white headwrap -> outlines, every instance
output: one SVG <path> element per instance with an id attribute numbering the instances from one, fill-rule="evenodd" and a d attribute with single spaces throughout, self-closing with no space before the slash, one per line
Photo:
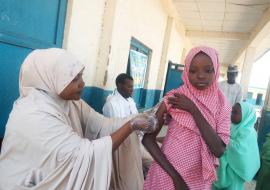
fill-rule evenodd
<path id="1" fill-rule="evenodd" d="M 43 90 L 50 93 L 59 95 L 64 89 L 76 76 L 80 72 L 84 69 L 84 66 L 76 59 L 77 58 L 65 50 L 57 48 L 49 48 L 51 49 L 35 50 L 27 56 L 21 67 L 19 84 L 20 88 L 20 96 L 23 97 L 27 96 L 32 89 L 38 89 Z"/>

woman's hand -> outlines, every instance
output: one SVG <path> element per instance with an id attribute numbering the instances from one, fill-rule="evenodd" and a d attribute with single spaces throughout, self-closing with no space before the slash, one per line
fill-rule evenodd
<path id="1" fill-rule="evenodd" d="M 146 133 L 150 133 L 154 132 L 157 129 L 158 125 L 158 121 L 155 115 L 154 114 L 150 114 L 142 113 L 144 114 L 139 114 L 134 118 L 130 121 L 131 127 L 134 130 L 140 130 Z"/>
<path id="2" fill-rule="evenodd" d="M 174 97 L 169 97 L 168 100 L 169 104 L 173 105 L 172 106 L 172 108 L 174 108 L 186 111 L 192 114 L 196 109 L 197 108 L 195 104 L 188 98 L 184 95 L 183 95 L 176 93 L 175 92 Z"/>
<path id="3" fill-rule="evenodd" d="M 112 134 L 111 133 L 112 143 L 113 144 L 112 149 L 113 151 L 117 149 L 122 142 L 130 135 L 133 131 L 138 130 L 144 131 L 146 133 L 150 133 L 154 132 L 157 128 L 158 126 L 158 122 L 156 117 L 152 114 L 138 114 L 132 119 L 126 123 L 119 129 Z"/>

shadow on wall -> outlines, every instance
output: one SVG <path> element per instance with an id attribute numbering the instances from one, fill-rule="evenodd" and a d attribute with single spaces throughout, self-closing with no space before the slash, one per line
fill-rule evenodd
<path id="1" fill-rule="evenodd" d="M 85 87 L 82 94 L 81 98 L 85 101 L 96 111 L 100 113 L 102 113 L 102 109 L 108 95 L 113 93 L 113 91 L 109 90 L 105 90 L 101 88 L 95 87 Z M 152 107 L 157 103 L 159 102 L 162 95 L 162 91 L 160 90 L 146 89 L 142 89 L 141 93 L 141 98 L 135 98 L 137 97 L 139 92 L 135 89 L 134 92 L 133 97 L 136 103 L 138 109 L 148 109 Z"/>

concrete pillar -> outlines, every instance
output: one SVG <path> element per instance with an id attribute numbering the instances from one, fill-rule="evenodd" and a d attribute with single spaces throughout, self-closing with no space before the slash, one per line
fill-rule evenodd
<path id="1" fill-rule="evenodd" d="M 165 33 L 163 40 L 163 44 L 161 58 L 158 73 L 158 77 L 156 82 L 156 86 L 158 89 L 162 89 L 163 87 L 163 83 L 164 83 L 163 79 L 165 78 L 164 75 L 166 75 L 167 67 L 168 63 L 167 62 L 168 50 L 170 42 L 171 35 L 173 24 L 174 19 L 172 17 L 168 17 L 167 20 L 166 28 Z M 174 42 L 172 43 L 176 43 L 178 42 Z"/>
<path id="2" fill-rule="evenodd" d="M 270 78 L 269 80 L 267 90 L 267 92 L 265 98 L 264 106 L 262 112 L 261 118 L 258 130 L 258 142 L 260 150 L 261 150 L 262 146 L 265 141 L 266 136 L 269 132 L 270 134 Z"/>
<path id="3" fill-rule="evenodd" d="M 248 90 L 248 87 L 253 64 L 254 62 L 254 57 L 256 49 L 253 47 L 249 47 L 246 49 L 245 56 L 243 66 L 241 79 L 240 83 L 242 87 L 243 93 L 243 99 L 246 99 L 247 94 Z"/>
<path id="4" fill-rule="evenodd" d="M 265 97 L 265 101 L 263 109 L 267 111 L 270 111 L 270 79 L 269 77 L 268 85 Z"/>
<path id="5" fill-rule="evenodd" d="M 101 29 L 100 42 L 98 51 L 97 64 L 95 76 L 95 80 L 94 84 L 95 86 L 103 88 L 106 84 L 107 80 L 107 72 L 110 57 L 111 43 L 112 39 L 114 22 L 116 6 L 117 4 L 117 0 L 107 0 L 105 4 L 103 18 L 102 27 Z"/>

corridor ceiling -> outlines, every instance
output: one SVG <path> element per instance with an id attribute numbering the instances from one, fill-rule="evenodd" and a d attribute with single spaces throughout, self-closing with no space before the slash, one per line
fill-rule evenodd
<path id="1" fill-rule="evenodd" d="M 270 0 L 173 0 L 173 3 L 177 12 L 178 18 L 184 25 L 186 29 L 186 34 L 193 46 L 198 45 L 207 45 L 217 49 L 219 53 L 221 63 L 225 66 L 231 63 L 240 64 L 239 62 L 243 61 L 244 55 L 246 48 L 251 46 L 256 48 L 255 59 L 256 59 L 263 55 L 270 47 L 270 24 L 269 19 L 270 21 Z"/>

